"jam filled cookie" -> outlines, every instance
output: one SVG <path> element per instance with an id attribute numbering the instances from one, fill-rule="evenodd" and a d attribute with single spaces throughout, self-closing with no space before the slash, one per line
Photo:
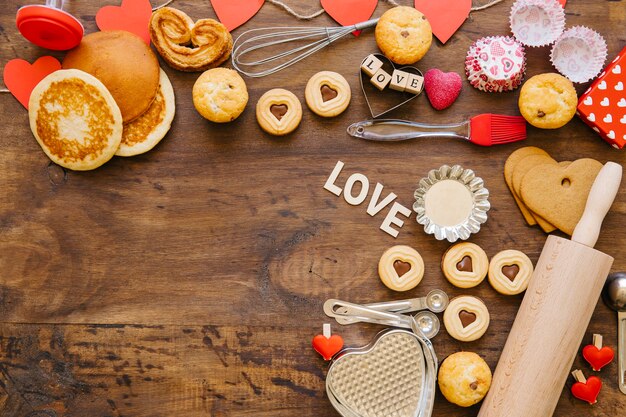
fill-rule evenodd
<path id="1" fill-rule="evenodd" d="M 413 7 L 399 6 L 386 11 L 381 17 L 375 28 L 375 36 L 377 45 L 383 54 L 392 61 L 398 64 L 412 64 L 420 60 L 426 53 L 430 47 L 432 42 L 432 30 L 430 24 L 424 15 Z"/>
<path id="2" fill-rule="evenodd" d="M 256 118 L 261 128 L 268 133 L 273 135 L 280 136 L 285 135 L 290 133 L 298 127 L 302 117 L 302 108 L 299 100 L 293 93 L 287 90 L 278 88 L 267 91 L 258 101 L 256 107 Z"/>
<path id="3" fill-rule="evenodd" d="M 516 250 L 506 250 L 498 253 L 491 260 L 489 267 L 488 279 L 493 288 L 500 293 L 506 295 L 513 295 L 518 294 L 526 290 L 533 272 L 533 265 L 528 256 L 521 252 Z"/>
<path id="4" fill-rule="evenodd" d="M 463 407 L 469 407 L 481 401 L 486 395 L 491 385 L 492 378 L 492 374 L 490 369 L 486 362 L 478 355 L 472 352 L 458 352 L 451 355 L 444 360 L 439 369 L 438 378 L 439 388 L 446 399 L 450 402 Z"/>
<path id="5" fill-rule="evenodd" d="M 378 266 L 378 271 L 380 278 L 384 285 L 393 290 L 398 291 L 406 291 L 412 289 L 420 283 L 424 274 L 424 264 L 421 255 L 411 247 L 403 245 L 398 245 L 390 248 L 384 252 L 380 259 Z"/>
<path id="6" fill-rule="evenodd" d="M 487 274 L 489 266 L 489 260 L 484 250 L 474 243 L 464 242 L 452 246 L 444 253 L 441 266 L 444 274 L 450 283 L 459 288 L 469 288 L 474 287 L 481 283 Z"/>
<path id="7" fill-rule="evenodd" d="M 316 114 L 323 117 L 333 117 L 338 115 L 344 111 L 349 105 L 351 97 L 351 90 L 349 84 L 343 76 L 335 72 L 327 71 L 322 71 L 312 76 L 308 82 L 305 91 L 305 97 L 308 107 Z"/>
<path id="8" fill-rule="evenodd" d="M 452 299 L 444 313 L 444 324 L 450 336 L 460 341 L 468 342 L 476 340 L 483 336 L 489 326 L 490 316 L 487 307 L 482 301 L 475 297 L 471 296 L 462 296 Z"/>
<path id="9" fill-rule="evenodd" d="M 192 93 L 193 97 L 193 103 L 197 111 L 206 119 L 218 123 L 224 123 L 234 121 L 243 111 L 248 101 L 248 94 L 246 85 L 243 79 L 236 71 L 226 68 L 220 68 L 211 69 L 206 71 L 198 78 L 193 87 Z"/>

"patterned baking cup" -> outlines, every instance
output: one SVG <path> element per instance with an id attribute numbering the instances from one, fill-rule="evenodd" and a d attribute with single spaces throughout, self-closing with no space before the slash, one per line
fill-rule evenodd
<path id="1" fill-rule="evenodd" d="M 552 63 L 557 70 L 573 82 L 578 83 L 584 83 L 594 78 L 602 69 L 607 56 L 607 47 L 605 39 L 597 32 L 584 26 L 574 26 L 563 33 L 553 45 L 550 58 Z"/>
<path id="2" fill-rule="evenodd" d="M 523 45 L 511 37 L 507 36 L 483 37 L 472 44 L 468 51 L 465 63 L 466 75 L 471 85 L 480 90 L 488 92 L 498 92 L 514 90 L 520 86 L 526 70 L 526 59 Z"/>
<path id="3" fill-rule="evenodd" d="M 510 25 L 512 33 L 518 41 L 527 46 L 537 47 L 552 44 L 563 33 L 565 25 L 565 16 L 564 9 L 557 0 L 517 0 L 512 7 L 510 15 Z"/>
<path id="4" fill-rule="evenodd" d="M 476 176 L 474 171 L 455 165 L 451 167 L 446 165 L 430 171 L 427 177 L 421 179 L 414 193 L 415 201 L 412 208 L 417 214 L 416 219 L 418 223 L 424 226 L 424 231 L 428 234 L 433 234 L 438 241 L 446 239 L 450 242 L 454 242 L 460 239 L 465 240 L 469 238 L 471 234 L 476 233 L 480 230 L 481 225 L 487 221 L 487 212 L 490 208 L 489 197 L 489 191 L 485 188 L 482 178 Z"/>

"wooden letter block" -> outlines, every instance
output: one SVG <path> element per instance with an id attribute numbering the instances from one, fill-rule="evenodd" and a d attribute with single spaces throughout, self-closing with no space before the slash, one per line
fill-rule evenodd
<path id="1" fill-rule="evenodd" d="M 409 74 L 409 78 L 406 86 L 404 91 L 406 91 L 413 94 L 418 94 L 421 92 L 423 84 L 423 80 L 424 80 L 422 76 L 414 74 Z"/>
<path id="2" fill-rule="evenodd" d="M 363 62 L 361 65 L 361 69 L 369 76 L 371 77 L 383 66 L 383 62 L 376 57 L 371 53 Z"/>
<path id="3" fill-rule="evenodd" d="M 382 91 L 389 83 L 390 82 L 392 77 L 386 72 L 382 69 L 379 69 L 374 75 L 371 79 L 370 82 L 378 89 Z"/>
<path id="4" fill-rule="evenodd" d="M 389 88 L 400 92 L 404 91 L 408 82 L 409 78 L 411 74 L 406 72 L 395 69 L 393 72 L 392 77 Z"/>

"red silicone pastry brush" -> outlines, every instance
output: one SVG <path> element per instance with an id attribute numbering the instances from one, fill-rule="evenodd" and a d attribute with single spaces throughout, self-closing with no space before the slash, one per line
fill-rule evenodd
<path id="1" fill-rule="evenodd" d="M 347 130 L 348 134 L 358 138 L 375 141 L 399 141 L 424 137 L 435 137 L 463 139 L 481 146 L 489 146 L 510 143 L 526 139 L 526 122 L 523 117 L 492 114 L 480 114 L 460 123 L 439 125 L 392 119 L 368 120 L 355 123 L 349 126 Z"/>

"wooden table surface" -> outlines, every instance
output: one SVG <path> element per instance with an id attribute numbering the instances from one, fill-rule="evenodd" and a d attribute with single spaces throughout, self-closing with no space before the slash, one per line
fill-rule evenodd
<path id="1" fill-rule="evenodd" d="M 481 232 L 471 238 L 491 256 L 503 249 L 516 248 L 537 260 L 547 235 L 538 229 L 526 226 L 503 180 L 503 162 L 512 151 L 527 144 L 544 148 L 558 161 L 589 157 L 626 163 L 626 153 L 612 149 L 578 119 L 553 132 L 529 128 L 526 142 L 488 149 L 450 140 L 426 139 L 393 144 L 366 143 L 346 136 L 346 125 L 370 116 L 357 77 L 360 60 L 377 50 L 372 30 L 339 42 L 286 71 L 260 79 L 246 79 L 251 99 L 240 119 L 220 126 L 203 120 L 192 106 L 191 89 L 198 74 L 177 72 L 162 63 L 176 91 L 177 111 L 172 129 L 157 148 L 141 156 L 114 159 L 91 173 L 66 171 L 50 163 L 30 133 L 27 111 L 9 94 L 0 95 L 0 411 L 1 416 L 336 416 L 323 390 L 327 365 L 310 347 L 311 339 L 328 319 L 321 306 L 330 297 L 365 303 L 421 295 L 440 287 L 453 296 L 469 293 L 485 300 L 493 320 L 485 336 L 472 344 L 455 341 L 443 331 L 433 341 L 440 360 L 459 350 L 477 351 L 494 369 L 522 297 L 499 296 L 486 282 L 468 291 L 452 287 L 441 274 L 440 259 L 448 244 L 425 234 L 412 216 L 395 239 L 378 229 L 388 210 L 372 218 L 365 213 L 366 205 L 352 206 L 322 188 L 338 159 L 346 163 L 337 185 L 343 185 L 349 173 L 360 172 L 398 195 L 398 201 L 410 208 L 417 180 L 442 164 L 457 164 L 474 169 L 490 189 L 492 208 Z M 344 115 L 326 120 L 305 109 L 298 131 L 285 138 L 268 136 L 256 125 L 254 103 L 268 88 L 281 87 L 293 91 L 304 104 L 304 87 L 310 76 L 323 69 L 341 72 L 352 86 L 352 103 Z M 508 14 L 512 1 L 508 0 L 487 10 L 474 13 L 445 46 L 436 40 L 418 67 L 423 71 L 434 67 L 463 74 L 464 56 L 470 44 L 480 36 L 508 34 Z M 490 95 L 470 87 L 465 78 L 459 100 L 448 110 L 436 112 L 423 95 L 391 114 L 395 117 L 444 123 L 486 112 L 517 114 L 518 91 Z M 626 43 L 626 6 L 623 0 L 570 0 L 566 8 L 567 26 L 586 25 L 603 33 L 611 59 Z M 407 294 L 390 292 L 377 279 L 377 261 L 384 250 L 397 243 L 413 246 L 422 254 L 427 269 L 423 283 Z M 626 398 L 618 389 L 615 361 L 600 373 L 604 384 L 598 403 L 592 407 L 570 396 L 571 379 L 563 391 L 555 416 L 623 416 Z M 615 257 L 614 270 L 626 270 L 626 193 L 623 185 L 596 248 Z M 14 26 L 15 10 L 31 0 L 8 1 L 0 12 L 1 62 L 17 57 L 31 60 L 48 53 L 24 41 Z M 599 302 L 583 344 L 590 343 L 592 333 L 603 333 L 605 344 L 616 347 L 616 314 Z M 306 25 L 268 2 L 250 22 L 235 31 L 274 25 Z M 369 343 L 381 327 L 363 324 L 334 328 L 350 347 Z M 67 9 L 83 22 L 88 33 L 96 30 L 94 15 L 102 4 L 118 4 L 117 0 L 97 2 L 73 0 Z M 528 49 L 528 76 L 551 71 L 548 48 Z M 178 0 L 173 4 L 195 19 L 216 16 L 207 0 Z M 438 391 L 434 416 L 475 416 L 479 406 L 463 409 L 448 403 Z M 289 2 L 300 13 L 318 9 L 318 2 Z M 319 26 L 334 24 L 325 14 L 308 24 Z M 381 0 L 374 15 L 379 16 L 390 6 Z M 578 356 L 575 364 L 589 374 L 591 369 Z M 580 94 L 588 85 L 577 85 Z"/>

